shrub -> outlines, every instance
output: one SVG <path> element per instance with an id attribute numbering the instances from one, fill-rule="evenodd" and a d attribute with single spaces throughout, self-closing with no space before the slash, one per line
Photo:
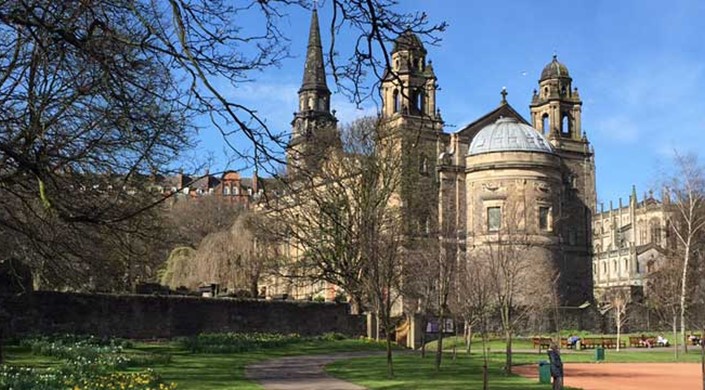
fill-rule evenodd
<path id="1" fill-rule="evenodd" d="M 200 334 L 194 337 L 182 338 L 178 340 L 184 348 L 193 352 L 208 353 L 233 353 L 272 348 L 280 347 L 302 341 L 302 338 L 297 334 L 291 334 L 287 335 L 268 333 L 231 333 L 208 333 Z"/>

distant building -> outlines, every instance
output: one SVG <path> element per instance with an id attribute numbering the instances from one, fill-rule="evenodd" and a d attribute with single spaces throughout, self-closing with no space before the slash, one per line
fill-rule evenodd
<path id="1" fill-rule="evenodd" d="M 179 174 L 172 176 L 154 178 L 154 188 L 157 192 L 174 197 L 174 202 L 183 199 L 197 199 L 204 196 L 213 196 L 225 201 L 239 204 L 248 209 L 252 202 L 262 195 L 264 189 L 262 178 L 242 177 L 238 171 L 226 171 L 221 176 L 211 175 L 207 170 L 203 176 Z"/>
<path id="2" fill-rule="evenodd" d="M 664 192 L 663 201 L 657 200 L 652 193 L 645 195 L 640 202 L 637 198 L 636 188 L 633 188 L 628 204 L 623 205 L 621 199 L 616 209 L 611 202 L 608 210 L 603 209 L 593 217 L 593 267 L 592 272 L 596 299 L 601 300 L 609 290 L 629 287 L 634 291 L 644 292 L 645 283 L 649 273 L 657 269 L 666 249 L 676 246 L 668 229 L 673 210 L 669 208 L 670 204 L 668 194 Z"/>

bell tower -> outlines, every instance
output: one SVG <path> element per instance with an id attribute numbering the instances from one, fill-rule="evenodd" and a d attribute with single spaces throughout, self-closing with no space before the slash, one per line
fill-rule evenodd
<path id="1" fill-rule="evenodd" d="M 592 241 L 592 217 L 596 210 L 596 195 L 594 153 L 581 122 L 581 109 L 582 103 L 577 88 L 574 88 L 567 68 L 554 54 L 552 61 L 544 67 L 539 82 L 539 91 L 535 90 L 530 107 L 532 125 L 546 136 L 561 159 L 563 185 L 557 229 L 560 233 L 560 252 L 561 269 L 565 269 L 564 284 L 560 288 L 565 295 L 563 299 L 579 304 L 591 298 L 586 292 L 592 292 L 592 270 L 591 263 Z"/>
<path id="2" fill-rule="evenodd" d="M 381 92 L 383 99 L 382 114 L 389 122 L 402 117 L 417 122 L 419 118 L 425 121 L 426 130 L 434 132 L 442 132 L 442 123 L 436 103 L 437 80 L 431 62 L 426 61 L 427 52 L 418 36 L 407 30 L 396 39 L 391 54 L 391 69 L 387 69 L 381 87 Z"/>
<path id="3" fill-rule="evenodd" d="M 317 11 L 314 7 L 312 13 L 306 57 L 302 84 L 298 92 L 298 111 L 294 113 L 294 118 L 291 123 L 292 127 L 292 135 L 287 150 L 287 163 L 290 168 L 301 167 L 319 159 L 321 153 L 325 152 L 330 146 L 336 145 L 339 141 L 336 128 L 337 120 L 330 108 L 330 99 L 331 93 L 327 85 L 324 64 L 320 31 Z"/>
<path id="4" fill-rule="evenodd" d="M 565 65 L 559 62 L 554 54 L 552 61 L 543 69 L 539 83 L 539 91 L 535 90 L 530 108 L 533 127 L 542 131 L 545 136 L 552 138 L 568 139 L 579 141 L 583 137 L 581 126 L 581 109 L 582 103 L 577 88 L 572 88 L 572 80 Z"/>
<path id="5" fill-rule="evenodd" d="M 437 79 L 431 62 L 426 60 L 427 52 L 418 36 L 408 29 L 396 39 L 391 54 L 391 63 L 384 76 L 380 88 L 382 99 L 381 112 L 383 127 L 390 145 L 394 145 L 401 157 L 402 182 L 400 192 L 407 237 L 429 237 L 438 234 L 438 183 L 436 166 L 439 154 L 446 150 L 448 135 L 443 132 L 443 121 L 436 103 Z"/>

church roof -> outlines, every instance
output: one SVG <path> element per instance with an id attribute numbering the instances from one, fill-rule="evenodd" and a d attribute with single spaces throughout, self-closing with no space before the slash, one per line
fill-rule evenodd
<path id="1" fill-rule="evenodd" d="M 458 131 L 456 133 L 468 141 L 465 142 L 470 142 L 477 133 L 488 125 L 489 125 L 495 122 L 500 118 L 515 118 L 521 123 L 529 125 L 529 122 L 522 117 L 510 104 L 503 100 L 501 104 L 495 109 L 491 111 L 467 125 Z"/>
<path id="2" fill-rule="evenodd" d="M 400 51 L 419 51 L 425 54 L 426 51 L 422 42 L 418 36 L 410 30 L 405 30 L 394 42 L 394 46 L 392 52 L 393 53 Z"/>
<path id="3" fill-rule="evenodd" d="M 317 10 L 315 8 L 312 13 L 307 52 L 302 85 L 300 91 L 309 90 L 313 90 L 326 91 L 330 94 L 327 84 L 323 58 L 322 47 L 319 25 Z"/>
<path id="4" fill-rule="evenodd" d="M 540 81 L 548 79 L 557 78 L 569 78 L 570 76 L 567 67 L 563 64 L 557 60 L 557 55 L 554 55 L 552 61 L 544 67 L 543 72 L 542 70 Z"/>
<path id="5" fill-rule="evenodd" d="M 511 151 L 516 151 L 539 152 L 553 154 L 554 152 L 553 148 L 547 139 L 537 130 L 526 124 L 520 122 L 514 118 L 500 118 L 496 122 L 485 127 L 475 135 L 468 150 L 468 155 L 475 155 L 485 153 Z"/>

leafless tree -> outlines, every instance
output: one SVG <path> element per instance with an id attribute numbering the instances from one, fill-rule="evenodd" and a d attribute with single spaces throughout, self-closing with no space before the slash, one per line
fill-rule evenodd
<path id="1" fill-rule="evenodd" d="M 689 287 L 691 278 L 689 271 L 693 266 L 692 259 L 699 244 L 696 239 L 705 226 L 705 174 L 695 155 L 688 155 L 684 156 L 676 154 L 675 161 L 676 171 L 668 182 L 668 187 L 675 215 L 672 219 L 669 227 L 677 239 L 682 255 L 679 305 L 680 313 L 680 324 L 681 338 L 684 342 L 684 349 L 687 354 L 686 329 L 686 317 Z"/>
<path id="2" fill-rule="evenodd" d="M 251 80 L 260 70 L 279 65 L 288 55 L 288 41 L 280 29 L 289 10 L 309 6 L 307 0 L 252 0 L 233 2 L 202 0 L 131 1 L 31 0 L 0 2 L 0 112 L 0 226 L 3 235 L 11 235 L 16 248 L 47 273 L 79 279 L 83 274 L 96 274 L 94 253 L 87 245 L 76 245 L 89 232 L 93 242 L 116 230 L 134 237 L 138 232 L 121 223 L 160 203 L 161 199 L 134 194 L 130 188 L 145 189 L 141 174 L 167 173 L 174 160 L 190 146 L 198 118 L 210 119 L 209 125 L 219 130 L 231 153 L 251 165 L 278 164 L 286 136 L 270 130 L 256 108 L 228 98 L 227 92 Z M 424 14 L 397 12 L 395 0 L 353 1 L 331 0 L 335 15 L 331 27 L 330 54 L 338 52 L 336 37 L 342 33 L 358 37 L 354 53 L 358 66 L 340 68 L 334 65 L 336 79 L 357 103 L 365 98 L 362 81 L 365 75 L 380 75 L 390 62 L 384 48 L 388 38 L 408 28 L 431 39 L 444 25 L 429 25 Z M 244 24 L 242 20 L 256 20 L 261 23 Z"/>
<path id="3" fill-rule="evenodd" d="M 504 370 L 509 374 L 512 368 L 512 342 L 517 324 L 531 312 L 542 311 L 549 308 L 553 291 L 551 281 L 555 273 L 550 249 L 536 244 L 523 225 L 523 214 L 510 198 L 502 209 L 501 228 L 494 232 L 490 232 L 479 240 L 475 240 L 476 247 L 470 250 L 470 258 L 485 264 L 491 284 L 492 298 L 498 310 L 506 344 L 506 360 Z"/>
<path id="4" fill-rule="evenodd" d="M 628 319 L 627 310 L 631 299 L 629 290 L 621 289 L 617 289 L 609 292 L 610 295 L 607 302 L 610 307 L 606 308 L 613 312 L 613 317 L 617 333 L 617 338 L 616 351 L 619 352 L 620 348 L 620 340 L 623 326 L 625 325 Z"/>
<path id="5" fill-rule="evenodd" d="M 315 171 L 298 172 L 288 184 L 286 192 L 268 201 L 265 212 L 270 221 L 271 233 L 288 246 L 294 261 L 283 268 L 285 276 L 302 278 L 310 280 L 323 280 L 340 287 L 348 294 L 353 311 L 358 312 L 365 301 L 365 282 L 368 254 L 364 245 L 367 231 L 382 232 L 377 225 L 383 222 L 375 219 L 386 215 L 380 213 L 396 202 L 396 193 L 398 186 L 399 157 L 392 148 L 385 146 L 379 118 L 362 118 L 343 128 L 341 148 L 332 148 Z"/>
<path id="6" fill-rule="evenodd" d="M 244 205 L 231 202 L 217 196 L 201 196 L 195 199 L 179 199 L 165 209 L 166 216 L 173 229 L 175 237 L 171 238 L 177 246 L 189 246 L 195 249 L 203 239 L 210 234 L 226 230 L 232 226 L 238 215 L 244 212 Z"/>
<path id="7" fill-rule="evenodd" d="M 682 274 L 682 258 L 675 247 L 674 250 L 668 252 L 662 262 L 651 264 L 653 268 L 652 272 L 647 276 L 646 285 L 646 289 L 647 305 L 666 321 L 670 322 L 673 334 L 675 359 L 678 359 L 679 349 L 678 324 L 680 308 L 681 280 Z"/>

